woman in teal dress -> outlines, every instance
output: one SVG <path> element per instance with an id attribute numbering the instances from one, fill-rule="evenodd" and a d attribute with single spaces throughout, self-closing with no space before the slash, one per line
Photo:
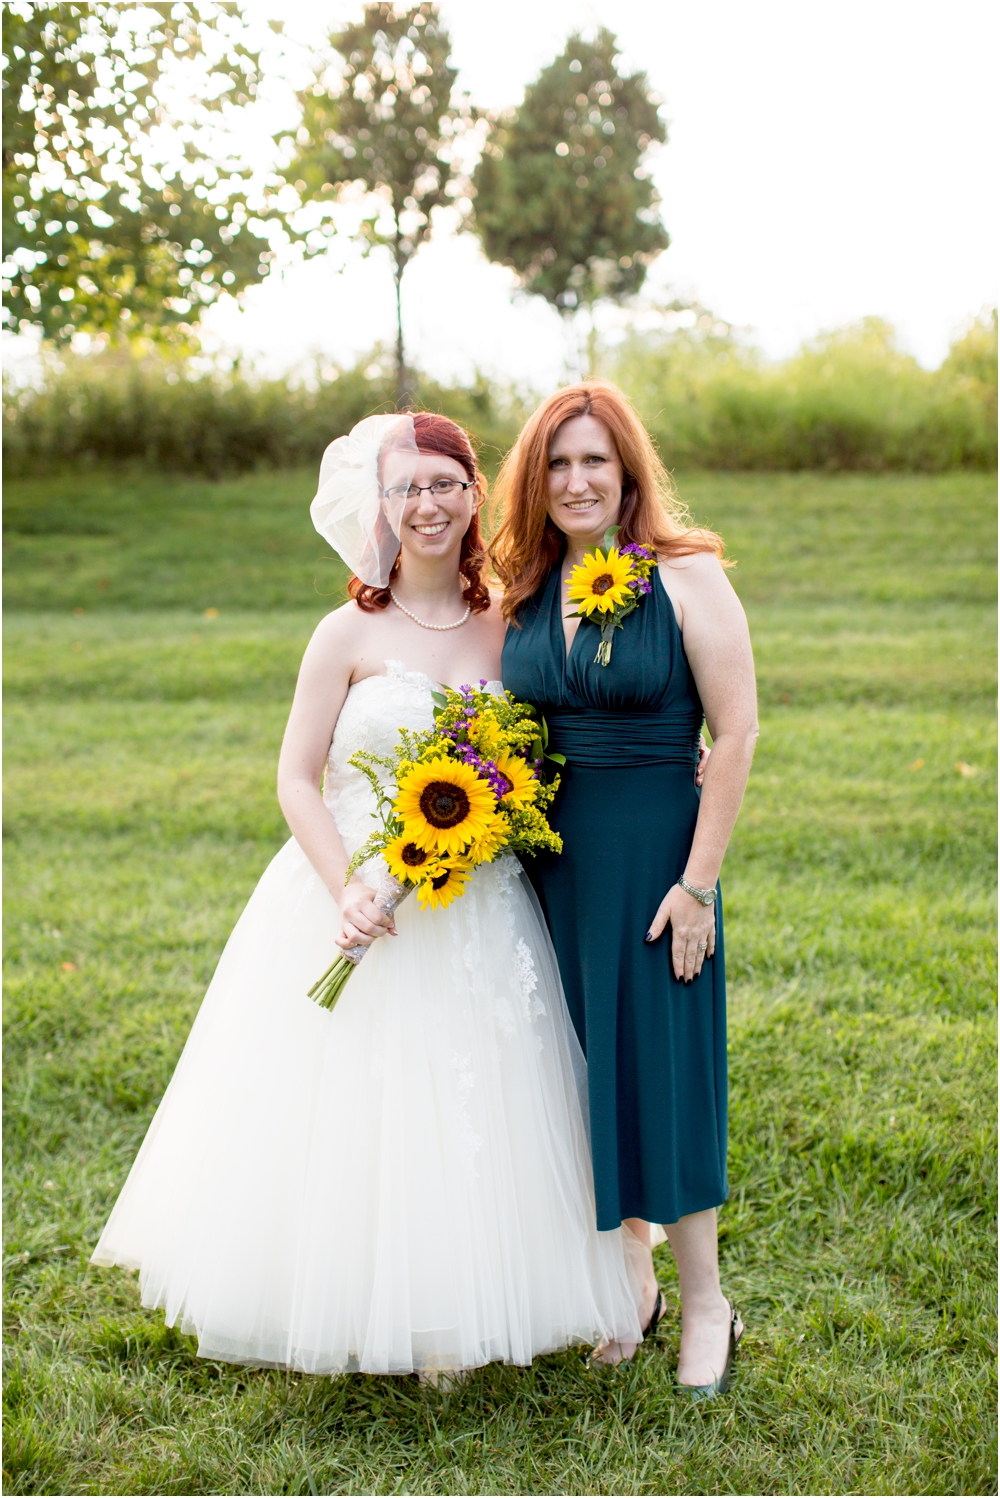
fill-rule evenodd
<path id="1" fill-rule="evenodd" d="M 547 718 L 551 750 L 566 757 L 552 819 L 565 840 L 562 855 L 539 858 L 530 872 L 551 931 L 572 1018 L 587 1056 L 598 1228 L 615 1230 L 624 1221 L 647 1247 L 667 1234 L 677 1261 L 683 1305 L 679 1381 L 700 1396 L 722 1392 L 742 1325 L 719 1287 L 715 1209 L 726 1199 L 727 1082 L 724 962 L 719 872 L 749 772 L 756 732 L 754 673 L 745 616 L 723 570 L 719 537 L 688 525 L 639 418 L 616 387 L 596 382 L 558 391 L 529 420 L 497 484 L 503 518 L 492 549 L 509 622 L 501 665 L 504 685 Z M 613 633 L 610 663 L 595 659 L 601 634 L 566 600 L 568 576 L 616 525 L 615 546 L 644 545 L 659 558 L 639 607 Z M 695 785 L 700 730 L 706 718 L 714 742 L 701 793 Z M 663 1310 L 650 1255 L 646 1315 L 653 1328 Z"/>

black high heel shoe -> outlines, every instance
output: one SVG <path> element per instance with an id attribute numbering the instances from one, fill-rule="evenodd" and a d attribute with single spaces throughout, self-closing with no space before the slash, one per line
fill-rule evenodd
<path id="1" fill-rule="evenodd" d="M 643 1331 L 644 1340 L 654 1334 L 666 1311 L 666 1303 L 661 1289 L 658 1288 L 657 1297 L 649 1321 Z"/>
<path id="2" fill-rule="evenodd" d="M 727 1301 L 730 1313 L 729 1342 L 725 1365 L 721 1375 L 708 1384 L 698 1386 L 678 1383 L 678 1387 L 686 1391 L 693 1401 L 712 1399 L 728 1391 L 737 1348 L 746 1328 L 741 1324 L 738 1334 L 735 1327 L 740 1320 L 738 1312 L 731 1302 Z"/>
<path id="3" fill-rule="evenodd" d="M 657 1290 L 657 1297 L 649 1321 L 643 1331 L 643 1341 L 653 1335 L 665 1314 L 666 1304 L 662 1291 L 658 1285 Z M 581 1354 L 581 1359 L 587 1371 L 592 1371 L 598 1364 L 597 1355 L 605 1350 L 611 1343 L 606 1341 L 599 1344 L 588 1352 Z M 621 1361 L 628 1361 L 631 1359 L 622 1358 Z"/>

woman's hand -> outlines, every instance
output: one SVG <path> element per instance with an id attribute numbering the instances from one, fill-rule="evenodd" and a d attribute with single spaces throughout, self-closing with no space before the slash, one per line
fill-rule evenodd
<path id="1" fill-rule="evenodd" d="M 379 937 L 389 934 L 397 935 L 393 918 L 374 904 L 375 889 L 353 878 L 346 888 L 341 902 L 342 928 L 335 942 L 342 950 L 358 943 L 368 947 Z"/>
<path id="2" fill-rule="evenodd" d="M 701 972 L 705 959 L 714 955 L 716 922 L 714 904 L 706 907 L 675 884 L 661 902 L 646 937 L 647 942 L 659 939 L 669 922 L 672 932 L 672 964 L 675 977 L 680 981 L 688 983 Z"/>

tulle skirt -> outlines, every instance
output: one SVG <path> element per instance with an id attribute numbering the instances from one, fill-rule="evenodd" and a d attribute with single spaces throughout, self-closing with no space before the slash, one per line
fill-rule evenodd
<path id="1" fill-rule="evenodd" d="M 196 1337 L 202 1356 L 322 1374 L 473 1368 L 494 1360 L 527 1365 L 535 1355 L 607 1337 L 638 1343 L 642 1268 L 627 1230 L 597 1233 L 585 1111 L 584 1067 L 538 907 L 516 860 L 508 856 L 477 871 L 463 896 L 445 911 L 422 911 L 413 896 L 397 912 L 398 935 L 375 942 L 330 1014 L 305 996 L 335 954 L 337 907 L 293 838 L 270 864 L 232 934 L 174 1074 L 92 1259 L 138 1269 L 143 1303 Z"/>

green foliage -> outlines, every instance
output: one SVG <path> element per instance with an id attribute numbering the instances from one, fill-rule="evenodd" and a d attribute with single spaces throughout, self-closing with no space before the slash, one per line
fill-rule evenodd
<path id="1" fill-rule="evenodd" d="M 326 63 L 321 63 L 314 84 L 299 95 L 303 115 L 296 139 L 300 150 L 285 174 L 298 180 L 301 197 L 321 200 L 334 189 L 358 183 L 383 201 L 362 223 L 361 233 L 370 245 L 388 245 L 393 259 L 397 305 L 397 396 L 407 393 L 400 299 L 402 278 L 410 259 L 430 233 L 432 209 L 451 201 L 455 194 L 454 163 L 450 143 L 460 116 L 450 101 L 457 71 L 450 63 L 450 39 L 431 0 L 400 9 L 388 0 L 364 5 L 362 20 L 330 34 L 329 45 L 343 61 L 336 93 L 325 84 Z M 388 230 L 380 221 L 388 216 Z"/>
<path id="2" fill-rule="evenodd" d="M 202 309 L 227 288 L 235 293 L 266 275 L 272 254 L 267 245 L 268 224 L 248 211 L 244 165 L 214 153 L 205 128 L 231 103 L 244 104 L 257 90 L 259 53 L 249 46 L 235 4 L 204 1 L 128 9 L 104 0 L 92 3 L 30 4 L 4 3 L 3 269 L 7 326 L 39 325 L 45 338 L 65 339 L 79 330 L 119 340 L 139 336 L 185 340 Z M 160 81 L 181 56 L 201 66 L 197 76 L 198 104 L 180 165 L 158 159 L 150 132 L 167 119 L 160 92 Z"/>
<path id="3" fill-rule="evenodd" d="M 367 415 L 395 407 L 395 387 L 388 358 L 378 348 L 349 369 L 324 368 L 311 383 L 256 378 L 239 370 L 199 372 L 188 363 L 155 354 L 142 358 L 111 352 L 100 356 L 68 357 L 48 363 L 40 386 L 4 390 L 4 470 L 8 477 L 109 462 L 140 462 L 155 471 L 170 470 L 221 477 L 256 468 L 318 463 L 325 446 Z M 442 411 L 464 425 L 484 444 L 483 461 L 490 472 L 513 441 L 526 410 L 517 396 L 480 378 L 470 387 L 443 387 L 422 375 L 413 380 L 414 406 Z"/>
<path id="4" fill-rule="evenodd" d="M 996 307 L 983 311 L 978 317 L 973 319 L 965 334 L 954 342 L 941 369 L 945 375 L 967 381 L 974 393 L 990 406 L 995 416 L 997 409 L 998 350 L 998 313 Z"/>
<path id="5" fill-rule="evenodd" d="M 542 296 L 567 316 L 603 297 L 621 301 L 641 287 L 648 265 L 670 242 L 658 218 L 659 199 L 641 159 L 652 143 L 666 140 L 666 131 L 644 73 L 620 76 L 615 35 L 603 28 L 592 43 L 572 35 L 564 51 L 527 89 L 521 107 L 497 118 L 475 175 L 475 226 L 489 258 L 514 269 L 528 291 Z"/>
<path id="6" fill-rule="evenodd" d="M 134 1276 L 85 1263 L 171 1072 L 226 937 L 268 860 L 287 835 L 274 796 L 274 764 L 302 647 L 324 608 L 293 549 L 261 557 L 280 579 L 267 596 L 261 570 L 227 575 L 233 606 L 209 622 L 200 615 L 203 579 L 223 573 L 244 524 L 260 546 L 269 513 L 287 544 L 311 492 L 306 478 L 251 476 L 232 486 L 136 483 L 121 499 L 108 475 L 80 480 L 87 514 L 112 529 L 145 497 L 147 522 L 178 537 L 167 569 L 136 531 L 118 535 L 120 573 L 136 592 L 74 618 L 69 580 L 56 572 L 46 611 L 8 620 L 7 1039 L 5 1490 L 11 1493 L 986 1493 L 995 1487 L 993 1026 L 994 938 L 993 492 L 985 475 L 932 476 L 692 475 L 680 487 L 696 517 L 725 534 L 754 635 L 762 690 L 762 742 L 723 878 L 731 991 L 731 1197 L 721 1214 L 722 1276 L 749 1324 L 730 1396 L 694 1407 L 673 1386 L 680 1321 L 670 1254 L 656 1255 L 669 1306 L 664 1333 L 628 1367 L 587 1376 L 573 1353 L 539 1359 L 531 1370 L 491 1366 L 446 1398 L 405 1378 L 320 1379 L 198 1360 L 192 1341 L 141 1308 Z M 39 559 L 14 551 L 9 582 Z M 169 574 L 177 608 L 156 610 Z"/>
<path id="7" fill-rule="evenodd" d="M 727 327 L 703 312 L 694 329 L 631 334 L 606 360 L 605 372 L 629 394 L 652 431 L 667 467 L 699 466 L 722 469 L 846 469 L 938 471 L 957 467 L 996 467 L 996 337 L 981 322 L 957 344 L 938 372 L 927 371 L 897 348 L 892 328 L 875 318 L 815 339 L 791 359 L 768 365 L 733 341 Z"/>
<path id="8" fill-rule="evenodd" d="M 873 321 L 818 340 L 792 359 L 769 366 L 741 349 L 725 324 L 703 311 L 693 330 L 633 335 L 606 358 L 604 371 L 629 393 L 649 425 L 667 465 L 721 469 L 804 469 L 907 470 L 988 469 L 996 466 L 996 362 L 987 321 L 979 320 L 936 372 L 926 371 L 896 349 L 889 329 Z M 130 357 L 123 353 L 49 360 L 37 385 L 4 391 L 4 471 L 10 478 L 116 461 L 227 478 L 249 469 L 317 463 L 327 443 L 366 415 L 394 407 L 396 388 L 387 357 L 378 349 L 349 369 L 318 369 L 312 381 L 267 380 L 236 370 L 200 372 L 189 363 L 160 356 Z M 443 412 L 468 428 L 482 444 L 483 467 L 492 474 L 534 401 L 479 377 L 471 387 L 444 387 L 419 374 L 410 374 L 414 405 Z M 101 522 L 79 515 L 32 519 L 22 515 L 19 504 L 13 527 L 78 532 Z M 59 505 L 78 508 L 67 490 Z"/>

